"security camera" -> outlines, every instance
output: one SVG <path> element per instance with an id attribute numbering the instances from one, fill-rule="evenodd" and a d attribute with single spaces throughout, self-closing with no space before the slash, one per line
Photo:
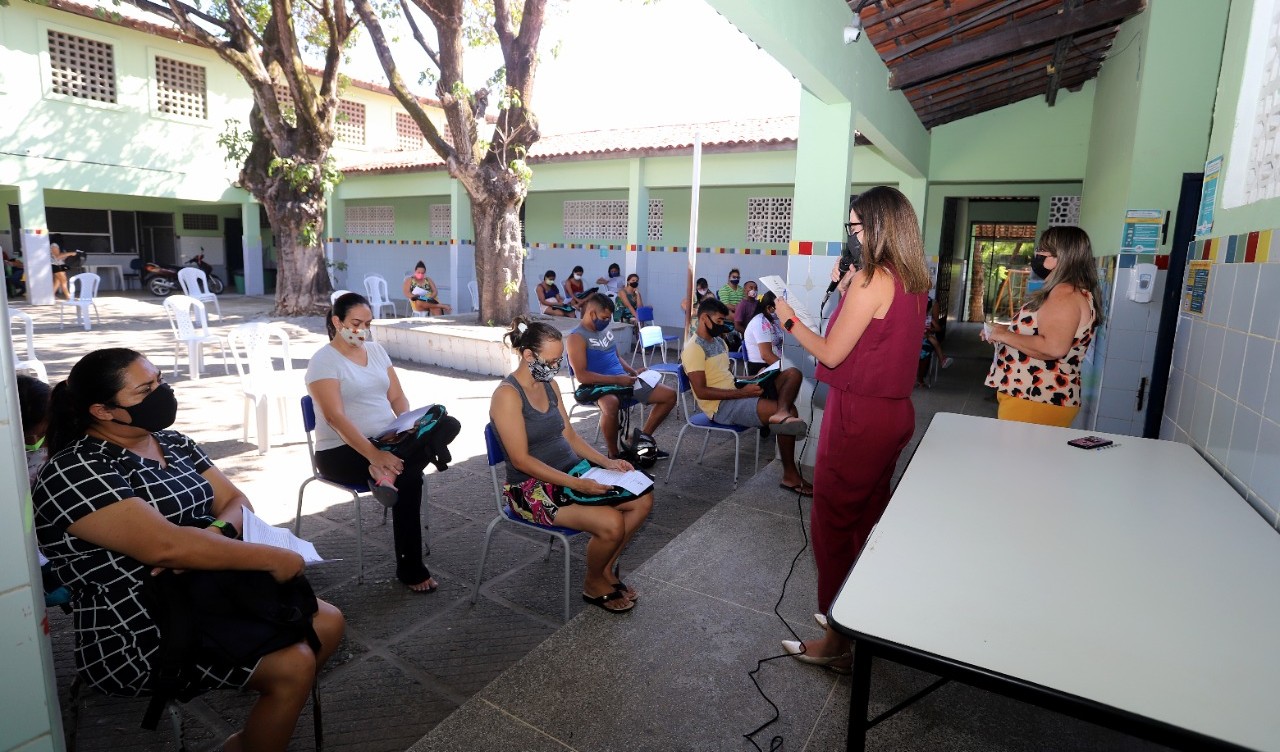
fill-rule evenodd
<path id="1" fill-rule="evenodd" d="M 843 29 L 843 41 L 846 46 L 857 41 L 860 36 L 862 30 L 859 18 L 855 17 L 855 21 Z"/>

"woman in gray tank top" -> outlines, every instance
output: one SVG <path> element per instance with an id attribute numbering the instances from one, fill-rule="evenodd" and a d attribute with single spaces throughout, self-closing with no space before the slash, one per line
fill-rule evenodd
<path id="1" fill-rule="evenodd" d="M 587 478 L 570 476 L 567 472 L 582 459 L 604 468 L 625 471 L 633 469 L 629 462 L 606 458 L 573 430 L 554 379 L 563 357 L 562 333 L 550 325 L 518 317 L 505 337 L 520 358 L 517 368 L 497 387 L 491 400 L 490 419 L 506 454 L 506 482 L 503 492 L 512 511 L 528 522 L 546 526 L 555 525 L 589 533 L 583 601 L 615 614 L 631 610 L 639 595 L 619 579 L 618 562 L 623 550 L 652 509 L 653 493 L 613 505 L 589 506 L 572 503 L 562 492 L 567 487 L 584 494 L 604 494 L 610 488 Z"/>

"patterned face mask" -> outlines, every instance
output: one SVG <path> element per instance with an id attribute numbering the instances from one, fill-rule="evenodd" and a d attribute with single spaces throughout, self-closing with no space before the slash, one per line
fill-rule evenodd
<path id="1" fill-rule="evenodd" d="M 535 356 L 534 360 L 529 365 L 529 369 L 534 380 L 540 382 L 550 382 L 558 373 L 560 369 L 560 361 L 556 361 L 554 364 L 546 363 Z"/>
<path id="2" fill-rule="evenodd" d="M 353 329 L 344 327 L 338 330 L 339 335 L 347 342 L 354 346 L 362 346 L 367 339 L 367 330 L 359 329 Z"/>

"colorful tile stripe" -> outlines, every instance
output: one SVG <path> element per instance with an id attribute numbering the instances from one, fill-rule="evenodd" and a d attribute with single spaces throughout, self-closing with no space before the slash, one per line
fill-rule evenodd
<path id="1" fill-rule="evenodd" d="M 473 244 L 473 240 L 399 240 L 393 239 L 329 238 L 325 241 L 330 243 L 341 242 L 353 245 L 403 245 L 436 246 L 469 245 Z"/>
<path id="2" fill-rule="evenodd" d="M 1280 262 L 1280 249 L 1272 246 L 1278 237 L 1275 230 L 1269 229 L 1234 235 L 1205 239 L 1193 242 L 1189 245 L 1188 258 L 1195 260 L 1205 260 L 1221 263 L 1267 263 Z"/>
<path id="3" fill-rule="evenodd" d="M 696 252 L 700 254 L 721 254 L 764 255 L 771 256 L 786 255 L 785 251 L 778 249 L 711 247 L 698 247 Z M 617 245 L 575 244 L 555 243 L 533 243 L 531 249 L 604 250 L 624 250 L 623 246 Z M 652 252 L 688 253 L 688 246 L 667 246 L 630 244 L 625 246 L 625 250 L 631 252 L 645 251 Z"/>
<path id="4" fill-rule="evenodd" d="M 792 240 L 789 245 L 788 251 L 789 255 L 826 256 L 839 256 L 843 250 L 844 242 L 836 241 L 808 241 Z"/>

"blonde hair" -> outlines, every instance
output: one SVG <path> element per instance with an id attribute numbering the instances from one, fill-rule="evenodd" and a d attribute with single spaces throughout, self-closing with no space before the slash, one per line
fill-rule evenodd
<path id="1" fill-rule="evenodd" d="M 1095 328 L 1103 322 L 1104 316 L 1097 272 L 1097 263 L 1092 251 L 1090 238 L 1084 230 L 1073 226 L 1058 226 L 1048 228 L 1039 238 L 1036 250 L 1043 249 L 1052 252 L 1058 261 L 1041 288 L 1033 294 L 1024 306 L 1026 310 L 1034 311 L 1039 310 L 1054 288 L 1061 284 L 1067 284 L 1082 292 L 1087 292 L 1091 295 Z"/>
<path id="2" fill-rule="evenodd" d="M 885 186 L 877 186 L 857 196 L 851 206 L 862 224 L 863 239 L 863 269 L 867 272 L 864 286 L 869 283 L 877 271 L 889 267 L 901 280 L 906 293 L 928 292 L 932 285 L 924 255 L 923 242 L 916 213 L 908 199 L 897 189 Z"/>

